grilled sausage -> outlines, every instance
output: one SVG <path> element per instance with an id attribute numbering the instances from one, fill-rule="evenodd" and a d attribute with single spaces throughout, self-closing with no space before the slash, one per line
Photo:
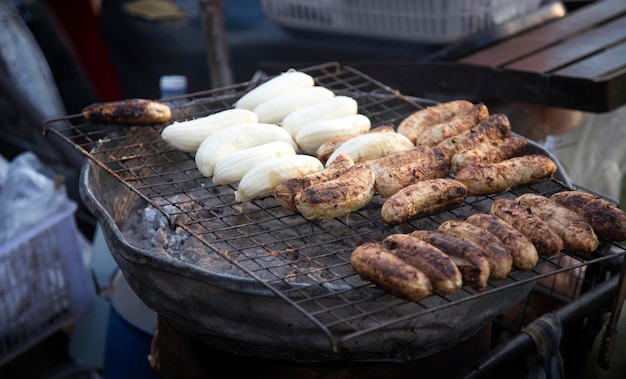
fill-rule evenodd
<path id="1" fill-rule="evenodd" d="M 481 249 L 487 257 L 490 267 L 490 278 L 495 279 L 503 279 L 508 276 L 512 268 L 512 257 L 497 237 L 483 229 L 464 221 L 452 220 L 443 222 L 438 228 L 437 231 L 457 238 L 475 245 L 477 249 Z"/>
<path id="2" fill-rule="evenodd" d="M 611 241 L 622 241 L 626 240 L 626 212 L 601 197 L 591 194 L 579 191 L 564 191 L 551 195 L 550 199 L 565 207 L 582 215 L 591 225 L 597 235 Z"/>
<path id="3" fill-rule="evenodd" d="M 551 227 L 563 240 L 564 246 L 575 251 L 586 252 L 592 252 L 598 247 L 599 241 L 590 224 L 581 215 L 562 206 L 545 196 L 531 193 L 527 193 L 516 198 L 516 201 L 527 208 L 533 214 L 539 217 Z"/>
<path id="4" fill-rule="evenodd" d="M 421 158 L 405 164 L 388 167 L 377 178 L 375 188 L 378 193 L 381 197 L 386 198 L 394 194 L 403 188 L 420 181 L 430 179 L 443 178 L 447 176 L 449 172 L 449 161 L 441 149 L 434 147 L 423 154 Z"/>
<path id="5" fill-rule="evenodd" d="M 354 137 L 355 136 L 340 136 L 331 139 L 321 144 L 316 150 L 315 155 L 322 163 L 325 163 L 332 154 L 340 145 Z M 382 125 L 375 128 L 370 129 L 367 133 L 386 132 L 395 132 L 395 128 L 391 125 Z"/>
<path id="6" fill-rule="evenodd" d="M 346 215 L 363 207 L 370 202 L 374 194 L 374 190 L 375 176 L 372 170 L 364 166 L 360 166 L 354 165 L 337 178 L 312 185 L 302 190 L 295 195 L 294 202 L 297 209 L 305 218 L 315 220 L 322 220 Z"/>
<path id="7" fill-rule="evenodd" d="M 455 179 L 467 186 L 470 195 L 485 195 L 503 192 L 517 186 L 537 183 L 551 179 L 557 168 L 556 164 L 548 157 L 541 155 L 525 155 L 527 156 L 514 157 L 500 162 L 488 164 L 478 164 L 462 167 L 455 175 Z"/>
<path id="8" fill-rule="evenodd" d="M 425 274 L 429 278 L 434 292 L 442 294 L 450 294 L 459 290 L 462 285 L 462 277 L 460 272 L 449 256 L 434 246 L 407 234 L 394 234 L 385 238 L 382 242 L 383 247 L 393 254 L 399 257 L 406 263 L 417 268 Z"/>
<path id="9" fill-rule="evenodd" d="M 416 111 L 401 121 L 398 127 L 397 131 L 407 137 L 414 143 L 419 135 L 424 131 L 433 126 L 446 121 L 458 114 L 469 110 L 474 106 L 471 102 L 464 100 L 456 100 L 435 105 Z"/>
<path id="10" fill-rule="evenodd" d="M 429 279 L 423 272 L 412 266 L 407 264 L 401 259 L 387 251 L 379 244 L 371 242 L 367 242 L 357 247 L 351 254 L 350 261 L 352 266 L 355 271 L 362 279 L 371 281 L 379 286 L 382 290 L 400 297 L 414 301 L 418 301 L 432 294 L 432 286 Z"/>
<path id="11" fill-rule="evenodd" d="M 482 251 L 478 249 L 472 244 L 448 235 L 434 231 L 426 230 L 417 230 L 410 233 L 410 235 L 434 246 L 446 253 L 458 268 L 462 276 L 463 282 L 471 287 L 478 292 L 482 292 L 486 288 L 490 274 L 489 264 L 488 260 Z"/>
<path id="12" fill-rule="evenodd" d="M 534 245 L 539 255 L 546 256 L 552 256 L 557 254 L 564 248 L 564 243 L 561 237 L 554 231 L 542 220 L 528 211 L 527 208 L 518 203 L 513 199 L 505 198 L 507 199 L 497 199 L 492 202 L 490 213 L 504 220 L 527 237 Z"/>
<path id="13" fill-rule="evenodd" d="M 283 206 L 294 211 L 298 211 L 294 201 L 295 195 L 303 189 L 312 185 L 337 178 L 346 172 L 346 171 L 355 164 L 349 156 L 343 154 L 338 156 L 332 164 L 318 172 L 300 177 L 288 179 L 280 183 L 274 190 L 274 197 L 279 205 Z"/>
<path id="14" fill-rule="evenodd" d="M 483 163 L 495 163 L 507 159 L 521 155 L 525 150 L 527 146 L 527 139 L 516 137 L 507 137 L 509 138 L 489 140 L 482 142 L 471 148 L 455 153 L 452 158 L 451 163 L 451 171 L 456 172 L 461 168 L 470 164 Z"/>
<path id="15" fill-rule="evenodd" d="M 468 223 L 486 230 L 498 238 L 502 243 L 512 257 L 514 267 L 520 270 L 529 270 L 536 266 L 538 259 L 538 253 L 535 247 L 529 239 L 524 235 L 505 221 L 494 215 L 479 213 L 469 216 L 466 220 Z"/>
<path id="16" fill-rule="evenodd" d="M 447 156 L 451 158 L 455 153 L 472 148 L 483 142 L 491 140 L 496 140 L 510 137 L 511 133 L 511 127 L 509 119 L 504 114 L 495 114 L 488 117 L 487 119 L 480 122 L 473 128 L 456 136 L 448 138 L 438 144 L 439 147 L 443 149 Z"/>
<path id="17" fill-rule="evenodd" d="M 167 105 L 157 101 L 152 100 L 135 98 L 111 102 L 100 103 L 96 103 L 89 105 L 82 109 L 83 116 L 92 123 L 126 125 L 157 125 L 165 123 L 171 120 L 171 109 Z"/>
<path id="18" fill-rule="evenodd" d="M 393 195 L 386 199 L 382 206 L 381 211 L 382 217 L 385 223 L 392 225 L 398 224 L 413 219 L 453 208 L 461 204 L 467 196 L 468 192 L 466 186 L 456 180 L 444 178 L 421 181 L 404 188 Z"/>

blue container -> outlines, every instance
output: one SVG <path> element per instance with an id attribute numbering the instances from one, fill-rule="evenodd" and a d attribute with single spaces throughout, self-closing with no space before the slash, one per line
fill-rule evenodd
<path id="1" fill-rule="evenodd" d="M 120 271 L 118 271 L 112 280 L 110 298 L 111 308 L 108 321 L 103 373 L 104 379 L 135 379 L 140 378 L 144 379 L 159 378 L 158 374 L 150 367 L 148 360 L 153 336 L 157 326 L 157 318 L 156 313 L 147 307 L 131 289 Z"/>

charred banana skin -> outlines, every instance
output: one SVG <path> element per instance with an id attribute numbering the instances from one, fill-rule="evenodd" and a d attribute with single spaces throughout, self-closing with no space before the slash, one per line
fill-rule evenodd
<path id="1" fill-rule="evenodd" d="M 516 201 L 529 209 L 531 213 L 539 217 L 551 227 L 563 240 L 565 247 L 580 252 L 592 252 L 598 247 L 599 241 L 590 224 L 581 215 L 562 206 L 547 197 L 540 195 L 531 193 L 527 193 L 518 197 Z"/>
<path id="2" fill-rule="evenodd" d="M 380 288 L 386 292 L 413 301 L 418 301 L 432 294 L 432 285 L 429 279 L 423 272 L 412 266 L 407 264 L 401 259 L 385 250 L 380 244 L 369 242 L 358 246 L 352 253 L 350 259 L 351 264 L 356 273 L 363 279 L 373 282 Z"/>
<path id="3" fill-rule="evenodd" d="M 464 221 L 450 220 L 444 222 L 438 227 L 437 231 L 457 238 L 473 244 L 478 248 L 482 250 L 487 257 L 490 267 L 490 279 L 503 279 L 508 276 L 512 268 L 512 257 L 497 237 L 483 229 Z"/>
<path id="4" fill-rule="evenodd" d="M 384 222 L 391 226 L 417 218 L 454 208 L 461 204 L 466 198 L 468 194 L 467 187 L 461 183 L 455 180 L 446 178 L 424 180 L 416 183 L 404 188 L 388 198 L 384 202 L 381 209 L 381 214 Z"/>
<path id="5" fill-rule="evenodd" d="M 297 209 L 305 218 L 312 220 L 323 220 L 343 216 L 355 211 L 363 207 L 369 203 L 374 194 L 374 190 L 375 176 L 372 170 L 364 166 L 354 165 L 338 178 L 315 184 L 304 189 L 296 194 L 294 198 L 294 202 Z"/>
<path id="6" fill-rule="evenodd" d="M 451 236 L 431 230 L 417 230 L 410 233 L 411 236 L 417 238 L 434 246 L 446 253 L 458 268 L 462 276 L 463 282 L 471 287 L 478 292 L 482 292 L 486 288 L 490 274 L 489 263 L 487 258 L 480 250 L 476 249 L 474 245 Z"/>
<path id="7" fill-rule="evenodd" d="M 427 275 L 430 281 L 434 292 L 442 294 L 450 294 L 459 290 L 462 285 L 462 277 L 460 272 L 449 256 L 434 246 L 427 243 L 421 240 L 406 234 L 394 234 L 385 238 L 382 242 L 383 247 L 393 254 L 399 257 L 406 263 L 415 267 Z"/>
<path id="8" fill-rule="evenodd" d="M 591 194 L 578 191 L 564 191 L 551 195 L 550 199 L 565 207 L 582 215 L 591 225 L 598 236 L 611 241 L 622 241 L 626 240 L 626 212 L 601 197 Z"/>
<path id="9" fill-rule="evenodd" d="M 100 124 L 135 125 L 158 125 L 171 121 L 171 109 L 167 105 L 154 100 L 142 99 L 127 99 L 119 101 L 102 103 L 95 103 L 83 108 L 82 113 L 85 118 L 93 123 Z"/>
<path id="10" fill-rule="evenodd" d="M 495 199 L 491 207 L 490 213 L 504 220 L 527 237 L 534 245 L 539 255 L 544 256 L 552 256 L 558 254 L 564 247 L 564 243 L 561 237 L 554 231 L 542 220 L 538 217 L 530 213 L 527 208 L 512 199 Z"/>
<path id="11" fill-rule="evenodd" d="M 536 266 L 538 259 L 538 254 L 536 249 L 532 243 L 527 237 L 500 218 L 493 215 L 478 213 L 467 218 L 466 221 L 471 224 L 484 229 L 497 237 L 503 244 L 513 259 L 513 267 L 522 270 L 529 270 Z"/>
<path id="12" fill-rule="evenodd" d="M 500 193 L 521 185 L 527 185 L 537 183 L 551 179 L 558 168 L 555 163 L 548 157 L 541 155 L 534 154 L 511 158 L 497 163 L 485 164 L 478 164 L 466 166 L 457 171 L 455 175 L 455 179 L 463 183 L 468 187 L 470 195 L 484 195 Z"/>

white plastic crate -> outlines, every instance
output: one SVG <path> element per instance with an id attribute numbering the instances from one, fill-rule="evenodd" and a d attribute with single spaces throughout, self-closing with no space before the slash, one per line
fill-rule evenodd
<path id="1" fill-rule="evenodd" d="M 77 205 L 68 199 L 57 213 L 0 245 L 0 366 L 17 356 L 59 329 L 72 323 L 89 311 L 95 299 L 95 290 L 94 285 L 83 263 L 78 235 L 78 230 L 74 219 L 74 215 Z"/>
<path id="2" fill-rule="evenodd" d="M 542 0 L 260 0 L 261 8 L 268 19 L 283 26 L 296 29 L 356 35 L 397 40 L 438 44 L 449 43 L 499 24 L 519 16 L 528 14 L 539 8 Z"/>

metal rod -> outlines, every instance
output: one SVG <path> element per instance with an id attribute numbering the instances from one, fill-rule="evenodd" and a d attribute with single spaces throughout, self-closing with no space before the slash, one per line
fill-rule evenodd
<path id="1" fill-rule="evenodd" d="M 509 362 L 524 356 L 528 353 L 536 350 L 535 344 L 531 337 L 524 333 L 520 333 L 513 338 L 504 345 L 490 352 L 478 361 L 470 365 L 470 367 L 460 373 L 456 378 L 459 379 L 475 379 L 494 372 Z M 615 275 L 610 279 L 600 284 L 593 289 L 582 295 L 576 300 L 566 305 L 554 312 L 558 319 L 565 324 L 573 321 L 589 314 L 607 303 L 614 297 L 620 275 Z"/>

